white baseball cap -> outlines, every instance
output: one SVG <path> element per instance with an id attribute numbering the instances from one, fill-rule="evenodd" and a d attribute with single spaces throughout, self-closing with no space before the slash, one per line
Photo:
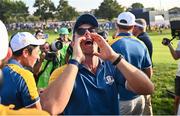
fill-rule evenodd
<path id="1" fill-rule="evenodd" d="M 135 20 L 136 24 L 135 25 L 142 28 L 146 28 L 147 25 L 145 19 L 140 18 Z"/>
<path id="2" fill-rule="evenodd" d="M 27 32 L 19 32 L 13 36 L 10 41 L 10 45 L 12 49 L 13 52 L 17 51 L 28 46 L 29 45 L 42 45 L 44 44 L 46 40 L 44 39 L 36 39 L 31 33 Z"/>
<path id="3" fill-rule="evenodd" d="M 8 35 L 7 30 L 5 26 L 1 20 L 0 22 L 0 44 L 1 42 L 0 47 L 0 60 L 1 60 L 6 57 L 8 50 Z"/>
<path id="4" fill-rule="evenodd" d="M 117 24 L 125 26 L 131 26 L 135 25 L 135 18 L 134 14 L 133 14 L 130 12 L 122 12 L 124 13 L 120 13 L 117 19 Z"/>

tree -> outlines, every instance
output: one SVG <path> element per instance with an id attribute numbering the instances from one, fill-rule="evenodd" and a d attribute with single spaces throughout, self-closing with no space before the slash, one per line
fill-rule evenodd
<path id="1" fill-rule="evenodd" d="M 40 16 L 40 19 L 46 21 L 51 18 L 54 19 L 54 14 L 56 7 L 55 9 L 54 3 L 50 0 L 35 0 L 35 2 L 33 6 L 34 7 L 38 9 L 34 12 L 35 17 L 36 16 Z"/>
<path id="2" fill-rule="evenodd" d="M 57 8 L 57 18 L 64 21 L 68 21 L 73 19 L 75 17 L 79 15 L 77 11 L 74 9 L 76 8 L 74 8 L 70 6 L 69 7 L 68 1 L 64 0 L 60 0 L 59 3 L 58 7 Z"/>
<path id="3" fill-rule="evenodd" d="M 39 21 L 39 17 L 37 16 L 30 15 L 27 17 L 27 21 L 34 22 Z"/>
<path id="4" fill-rule="evenodd" d="M 145 9 L 148 11 L 155 11 L 155 8 L 154 7 L 150 7 Z"/>
<path id="5" fill-rule="evenodd" d="M 132 9 L 140 9 L 144 8 L 143 4 L 139 3 L 134 3 L 131 5 Z"/>
<path id="6" fill-rule="evenodd" d="M 1 0 L 0 7 L 0 16 L 1 20 L 5 22 L 6 23 L 11 23 L 11 21 L 16 21 L 13 19 L 18 19 L 20 16 L 21 21 L 24 20 L 26 19 L 25 18 L 29 15 L 28 11 L 28 7 L 26 7 L 26 4 L 24 2 L 20 1 L 3 0 Z M 22 19 L 23 17 L 24 19 Z"/>
<path id="7" fill-rule="evenodd" d="M 105 19 L 112 20 L 113 18 L 118 16 L 119 14 L 120 13 L 124 11 L 124 7 L 121 6 L 121 4 L 120 6 L 116 0 L 104 0 L 99 7 L 99 9 L 96 9 L 95 12 L 95 16 L 99 18 L 104 18 Z"/>

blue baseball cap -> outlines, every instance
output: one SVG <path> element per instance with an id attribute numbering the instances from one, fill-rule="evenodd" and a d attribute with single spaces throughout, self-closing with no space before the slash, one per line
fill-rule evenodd
<path id="1" fill-rule="evenodd" d="M 84 14 L 78 17 L 74 26 L 73 33 L 75 33 L 75 30 L 80 26 L 83 24 L 88 24 L 92 25 L 92 26 L 97 28 L 98 27 L 98 23 L 96 17 L 90 14 Z"/>

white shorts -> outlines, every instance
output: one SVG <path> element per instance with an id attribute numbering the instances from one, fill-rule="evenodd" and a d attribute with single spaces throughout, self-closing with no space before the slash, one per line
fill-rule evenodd
<path id="1" fill-rule="evenodd" d="M 180 105 L 179 103 L 177 115 L 180 115 Z"/>
<path id="2" fill-rule="evenodd" d="M 142 115 L 145 107 L 145 102 L 144 95 L 143 97 L 142 95 L 134 99 L 125 101 L 119 101 L 120 113 L 120 115 Z"/>

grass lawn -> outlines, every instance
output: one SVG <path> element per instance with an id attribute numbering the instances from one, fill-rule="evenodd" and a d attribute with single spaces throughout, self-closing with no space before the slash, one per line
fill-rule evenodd
<path id="1" fill-rule="evenodd" d="M 171 38 L 171 36 L 170 31 L 166 31 L 161 35 L 157 33 L 149 33 L 153 43 L 153 48 L 154 52 L 153 53 L 153 60 L 154 68 L 153 66 L 154 73 L 152 79 L 155 85 L 155 91 L 153 95 L 152 94 L 152 99 L 153 111 L 155 115 L 163 115 L 161 114 L 172 115 L 173 113 L 173 107 L 174 99 L 168 95 L 166 91 L 167 89 L 170 90 L 174 91 L 174 80 L 176 72 L 177 66 L 177 61 L 176 61 L 172 58 L 170 53 L 168 47 L 162 45 L 161 42 L 163 37 L 166 37 Z M 173 44 L 174 48 L 176 48 L 178 40 L 173 40 Z"/>
<path id="2" fill-rule="evenodd" d="M 153 53 L 153 60 L 154 68 L 153 66 L 154 73 L 152 79 L 155 85 L 155 91 L 152 96 L 152 102 L 154 115 L 162 115 L 164 114 L 168 115 L 172 115 L 173 113 L 173 102 L 174 102 L 173 98 L 168 95 L 166 91 L 168 88 L 168 90 L 172 90 L 174 93 L 174 80 L 177 67 L 177 61 L 173 60 L 169 51 L 168 47 L 162 45 L 161 42 L 164 36 L 165 37 L 171 38 L 170 30 L 166 30 L 160 35 L 159 33 L 155 32 L 150 32 L 149 34 L 153 43 L 153 48 L 154 52 Z M 49 33 L 49 39 L 46 41 L 51 42 L 58 37 L 58 35 L 51 31 L 44 31 Z M 177 45 L 177 41 L 179 40 L 173 40 L 173 46 L 176 47 Z M 10 32 L 10 35 L 13 35 L 11 34 L 15 32 Z"/>

